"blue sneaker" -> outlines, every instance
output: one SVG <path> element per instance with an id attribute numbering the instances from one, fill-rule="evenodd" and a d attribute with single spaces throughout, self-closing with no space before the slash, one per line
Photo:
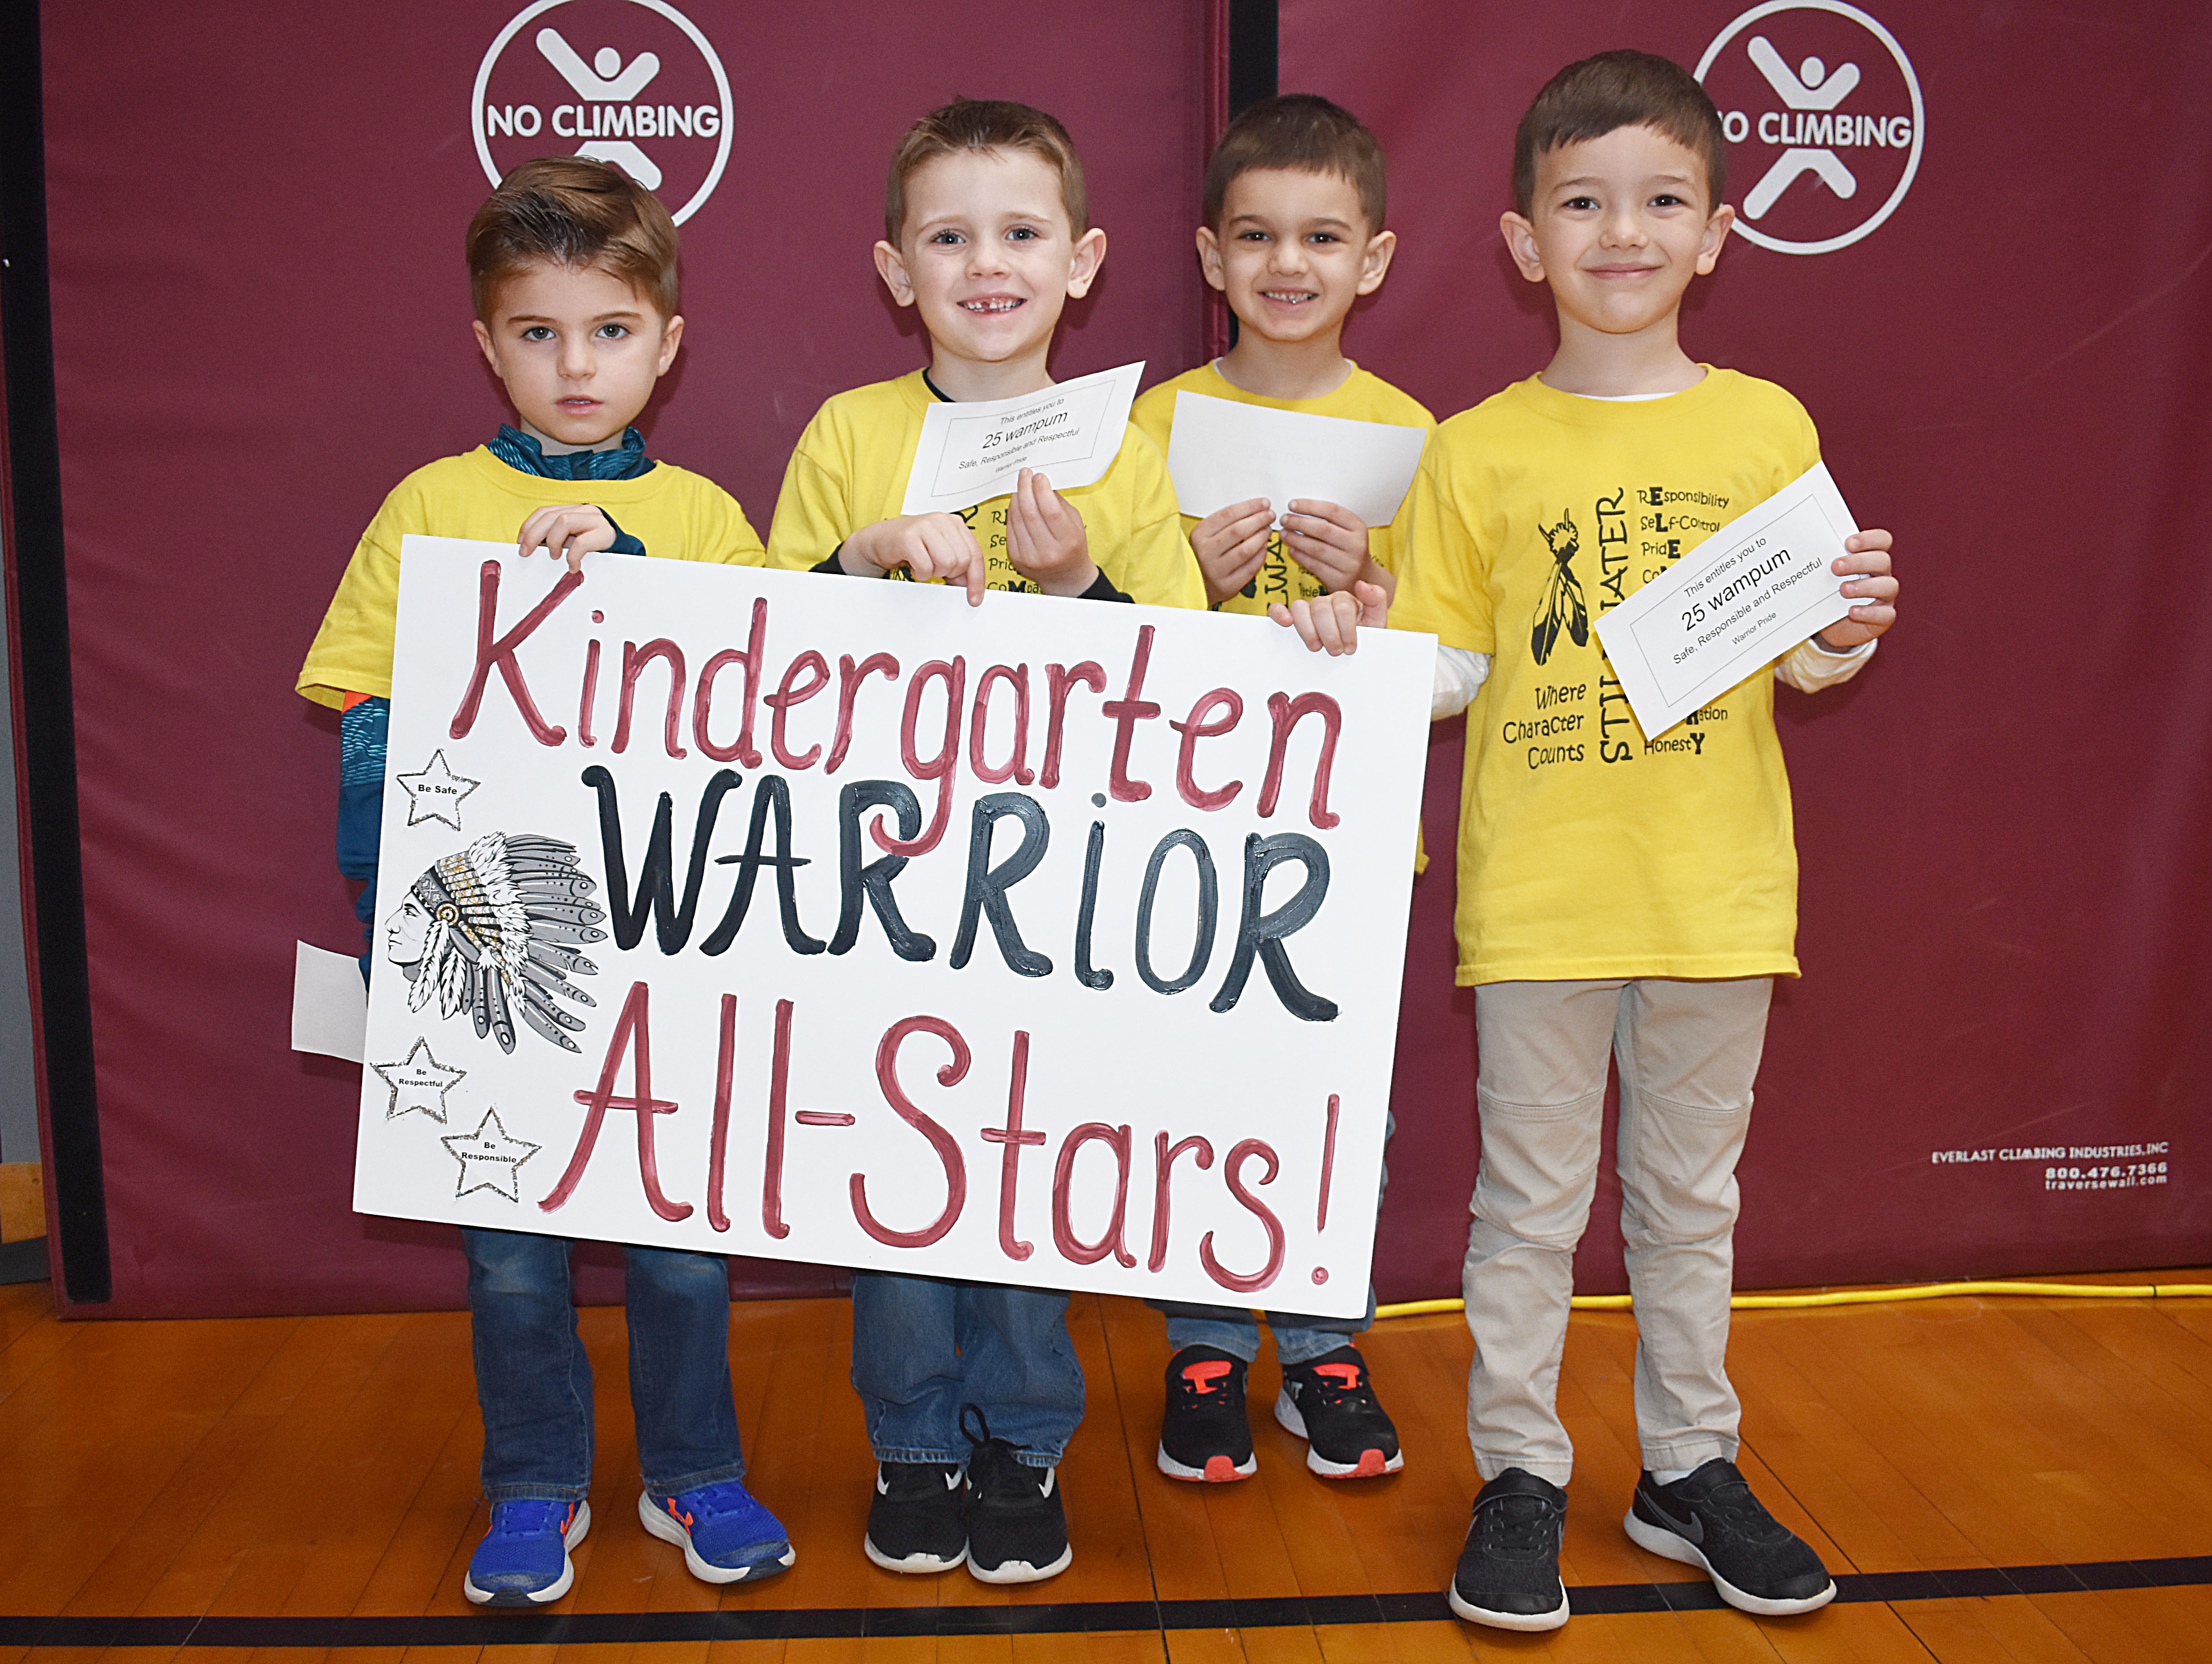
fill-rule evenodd
<path id="1" fill-rule="evenodd" d="M 773 1576 L 794 1563 L 795 1552 L 781 1522 L 735 1480 L 706 1484 L 675 1495 L 649 1491 L 641 1494 L 638 1509 L 641 1523 L 651 1534 L 683 1547 L 688 1569 L 696 1578 L 716 1584 Z"/>
<path id="2" fill-rule="evenodd" d="M 494 1504 L 490 1528 L 473 1556 L 465 1577 L 464 1592 L 469 1601 L 481 1605 L 518 1606 L 552 1602 L 567 1594 L 574 1580 L 569 1551 L 584 1539 L 591 1524 L 588 1502 L 527 1499 Z"/>

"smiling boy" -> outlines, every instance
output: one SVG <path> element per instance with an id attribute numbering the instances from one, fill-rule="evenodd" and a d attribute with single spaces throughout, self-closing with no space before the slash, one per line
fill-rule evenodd
<path id="1" fill-rule="evenodd" d="M 1396 246 L 1387 228 L 1384 155 L 1371 132 L 1347 111 L 1319 95 L 1286 94 L 1250 105 L 1231 123 L 1209 159 L 1196 250 L 1206 282 L 1224 295 L 1240 329 L 1226 355 L 1151 388 L 1136 401 L 1132 420 L 1167 450 L 1179 392 L 1328 418 L 1432 429 L 1434 418 L 1419 402 L 1343 356 L 1342 332 L 1355 301 L 1380 289 Z M 1207 603 L 1220 611 L 1256 614 L 1361 588 L 1377 608 L 1388 600 L 1401 526 L 1368 527 L 1348 508 L 1322 500 L 1292 499 L 1281 505 L 1281 531 L 1271 530 L 1278 506 L 1257 498 L 1184 523 L 1206 582 Z M 1170 1350 L 1157 1466 L 1174 1478 L 1226 1483 L 1248 1478 L 1258 1469 L 1245 1398 L 1248 1370 L 1260 1353 L 1259 1324 L 1243 1308 L 1164 1304 Z M 1282 1383 L 1273 1407 L 1278 1422 L 1306 1442 L 1309 1471 L 1330 1480 L 1375 1477 L 1403 1468 L 1397 1430 L 1379 1401 L 1364 1356 L 1350 1341 L 1369 1321 L 1269 1313 Z"/>
<path id="2" fill-rule="evenodd" d="M 409 533 L 506 542 L 578 562 L 593 550 L 752 565 L 765 557 L 738 503 L 704 478 L 647 458 L 635 422 L 676 357 L 684 328 L 678 307 L 677 230 L 662 204 L 613 168 L 584 157 L 550 157 L 511 172 L 472 220 L 465 240 L 477 344 L 516 414 L 486 446 L 422 467 L 393 489 L 358 544 L 297 680 L 304 697 L 342 711 L 338 866 L 364 886 L 356 907 L 365 930 L 374 923 L 400 548 Z M 570 1552 L 589 1529 L 593 1438 L 591 1372 L 570 1301 L 569 1241 L 549 1235 L 464 1227 L 475 1372 L 484 1433 L 482 1480 L 491 1522 L 465 1575 L 464 1594 L 478 1605 L 538 1606 L 567 1594 L 574 1578 Z M 728 1361 L 729 1285 L 721 1257 L 626 1246 L 625 1292 L 644 1528 L 681 1547 L 693 1575 L 717 1584 L 773 1576 L 795 1558 L 783 1527 L 746 1491 Z M 417 881 L 441 906 L 436 930 L 472 963 L 498 927 L 483 894 L 518 890 L 503 839 L 493 833 Z M 388 922 L 386 957 L 425 994 L 420 963 L 434 926 L 423 905 L 409 894 Z M 449 875 L 459 893 L 435 888 Z"/>
<path id="3" fill-rule="evenodd" d="M 1556 1628 L 1570 1613 L 1558 1569 L 1573 1451 L 1554 1403 L 1579 1241 L 1595 1192 L 1609 1061 L 1619 1064 L 1621 1219 L 1638 1335 L 1633 1397 L 1644 1468 L 1625 1528 L 1646 1550 L 1705 1569 L 1725 1601 L 1760 1615 L 1810 1612 L 1836 1592 L 1815 1552 L 1765 1510 L 1735 1466 L 1741 1406 L 1725 1373 L 1737 1182 L 1773 978 L 1794 975 L 1796 873 L 1790 797 L 1772 715 L 1776 677 L 1809 692 L 1855 674 L 1896 617 L 1888 533 L 1856 533 L 1835 563 L 1850 613 L 1689 718 L 1700 742 L 1685 750 L 1644 743 L 1591 628 L 1591 619 L 1820 460 L 1817 436 L 1802 405 L 1775 385 L 1692 361 L 1677 339 L 1683 292 L 1716 264 L 1730 225 L 1720 118 L 1696 79 L 1665 58 L 1616 51 L 1569 66 L 1542 89 L 1520 125 L 1504 241 L 1523 277 L 1551 286 L 1560 344 L 1545 369 L 1440 427 L 1412 491 L 1410 547 L 1389 621 L 1440 638 L 1437 715 L 1469 711 L 1460 832 L 1457 982 L 1474 987 L 1481 1149 L 1462 1289 L 1474 1346 L 1468 1425 L 1482 1485 L 1448 1599 L 1463 1618 L 1518 1630 Z"/>
<path id="4" fill-rule="evenodd" d="M 875 268 L 896 303 L 917 309 L 929 340 L 928 368 L 831 398 L 809 424 L 789 464 L 769 535 L 771 564 L 864 577 L 904 576 L 963 585 L 978 605 L 985 588 L 1153 605 L 1201 606 L 1204 588 L 1184 539 L 1165 464 L 1153 442 L 1132 424 L 1110 468 L 1095 485 L 1059 494 L 1043 476 L 1024 469 L 1014 492 L 961 514 L 900 512 L 925 415 L 932 403 L 1018 397 L 1052 386 L 1047 359 L 1065 302 L 1089 292 L 1105 253 L 1105 233 L 1090 224 L 1081 167 L 1066 129 L 1048 114 L 1019 103 L 961 99 L 922 118 L 900 140 L 886 184 L 885 238 L 874 246 Z M 1084 1379 L 1066 1330 L 1064 1292 L 855 1271 L 852 1372 L 878 1466 L 863 1548 L 872 1562 L 893 1572 L 934 1574 L 964 1563 L 982 1582 L 1024 1582 L 1055 1576 L 1073 1561 L 1056 1466 L 1083 1413 Z"/>

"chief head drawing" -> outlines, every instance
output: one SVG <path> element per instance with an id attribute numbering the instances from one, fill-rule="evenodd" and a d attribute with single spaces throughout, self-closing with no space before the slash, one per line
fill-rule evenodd
<path id="1" fill-rule="evenodd" d="M 417 878 L 385 924 L 386 954 L 409 980 L 408 1009 L 420 1011 L 435 997 L 441 1018 L 467 1012 L 479 1037 L 489 1033 L 510 1054 L 516 1045 L 516 1018 L 544 1039 L 572 1052 L 580 1050 L 564 1031 L 581 1030 L 584 1022 L 558 1003 L 562 998 L 588 1008 L 595 1002 L 568 976 L 596 974 L 597 967 L 575 945 L 604 940 L 604 911 L 589 901 L 596 882 L 578 870 L 579 855 L 572 844 L 536 834 L 494 832 L 434 862 Z"/>

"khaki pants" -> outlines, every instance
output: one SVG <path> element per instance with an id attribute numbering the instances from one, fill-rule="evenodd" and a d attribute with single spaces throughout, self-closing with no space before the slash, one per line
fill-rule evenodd
<path id="1" fill-rule="evenodd" d="M 1711 982 L 1668 980 L 1499 983 L 1477 988 L 1481 1152 L 1463 1280 L 1466 1316 L 1475 1344 L 1468 1399 L 1469 1441 L 1485 1481 L 1513 1466 L 1562 1486 L 1571 1474 L 1572 1449 L 1554 1402 L 1572 1290 L 1572 1260 L 1595 1195 L 1608 1057 L 1619 1061 L 1620 1110 L 1617 1152 L 1626 1264 L 1638 1330 L 1633 1393 L 1644 1467 L 1676 1470 L 1737 1454 L 1740 1405 L 1724 1370 L 1732 1284 L 1732 1234 L 1740 1201 L 1734 1172 L 1747 1132 L 1771 991 L 1770 978 Z"/>

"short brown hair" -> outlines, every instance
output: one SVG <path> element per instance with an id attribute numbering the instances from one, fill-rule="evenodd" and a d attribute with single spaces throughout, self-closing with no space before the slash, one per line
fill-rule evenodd
<path id="1" fill-rule="evenodd" d="M 1212 153 L 1204 186 L 1204 223 L 1218 232 L 1230 185 L 1245 172 L 1269 168 L 1340 176 L 1355 187 L 1370 233 L 1383 229 L 1387 206 L 1386 170 L 1382 150 L 1372 133 L 1357 118 L 1328 99 L 1315 94 L 1295 94 L 1267 98 L 1247 107 L 1232 119 Z"/>
<path id="2" fill-rule="evenodd" d="M 1662 57 L 1632 50 L 1615 50 L 1578 61 L 1560 70 L 1540 92 L 1520 122 L 1515 142 L 1513 186 L 1516 206 L 1525 216 L 1532 209 L 1538 158 L 1560 145 L 1592 140 L 1626 126 L 1649 126 L 1698 155 L 1706 174 L 1709 212 L 1721 202 L 1726 184 L 1726 151 L 1720 115 L 1702 85 L 1680 64 Z"/>
<path id="3" fill-rule="evenodd" d="M 600 267 L 629 283 L 667 319 L 678 310 L 678 231 L 667 210 L 652 193 L 607 162 L 572 155 L 527 161 L 509 172 L 472 218 L 465 241 L 475 314 L 489 321 L 501 283 L 533 265 L 549 264 L 574 268 Z"/>
<path id="4" fill-rule="evenodd" d="M 906 214 L 906 186 L 915 173 L 931 161 L 953 154 L 1003 149 L 1025 150 L 1047 164 L 1056 174 L 1073 234 L 1079 237 L 1090 229 L 1084 172 L 1069 134 L 1059 120 L 1032 107 L 1015 101 L 958 98 L 924 116 L 905 132 L 895 150 L 886 185 L 885 206 L 886 240 L 895 245 L 899 241 Z"/>

